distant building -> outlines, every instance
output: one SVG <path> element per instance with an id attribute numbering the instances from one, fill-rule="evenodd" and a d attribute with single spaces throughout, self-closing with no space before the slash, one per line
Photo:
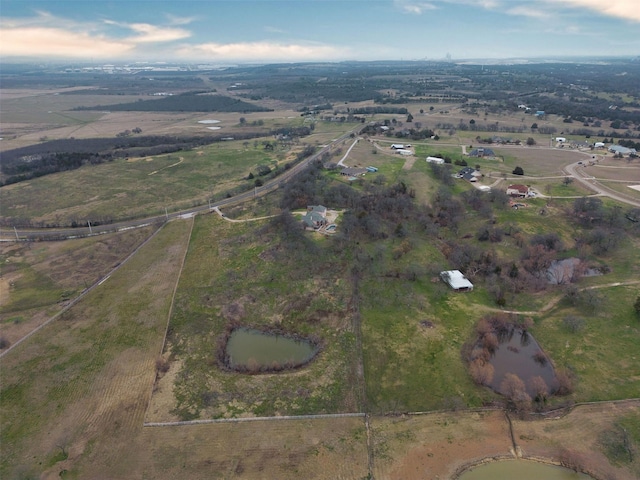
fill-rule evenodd
<path id="1" fill-rule="evenodd" d="M 514 184 L 508 186 L 506 190 L 506 194 L 510 196 L 526 198 L 529 194 L 529 187 L 525 185 L 518 184 Z"/>
<path id="2" fill-rule="evenodd" d="M 616 154 L 626 155 L 635 154 L 637 153 L 636 149 L 632 148 L 628 148 L 620 145 L 611 145 L 608 150 L 613 153 Z"/>
<path id="3" fill-rule="evenodd" d="M 555 141 L 559 143 L 563 143 L 567 141 L 565 137 L 557 137 L 556 136 Z"/>
<path id="4" fill-rule="evenodd" d="M 535 116 L 540 117 L 545 116 L 545 111 L 539 110 L 537 112 L 536 110 Z"/>
<path id="5" fill-rule="evenodd" d="M 405 148 L 404 144 L 393 144 L 389 147 L 394 150 L 403 149 Z"/>
<path id="6" fill-rule="evenodd" d="M 601 142 L 595 142 L 594 144 L 594 148 L 603 148 L 605 147 L 605 143 Z"/>
<path id="7" fill-rule="evenodd" d="M 350 167 L 346 167 L 341 170 L 341 174 L 346 176 L 353 177 L 361 176 L 368 172 L 366 168 Z"/>
<path id="8" fill-rule="evenodd" d="M 428 163 L 443 164 L 445 163 L 444 159 L 437 157 L 428 156 L 426 159 L 427 164 Z"/>
<path id="9" fill-rule="evenodd" d="M 400 154 L 401 155 L 410 156 L 408 155 L 413 155 L 413 151 L 405 149 L 396 149 L 396 153 Z"/>
<path id="10" fill-rule="evenodd" d="M 367 172 L 373 173 L 378 172 L 378 168 L 377 167 L 369 166 L 367 167 L 366 168 Z"/>
<path id="11" fill-rule="evenodd" d="M 444 271 L 440 273 L 440 278 L 451 287 L 454 291 L 458 292 L 473 291 L 473 284 L 458 270 L 452 270 L 450 271 Z"/>
<path id="12" fill-rule="evenodd" d="M 492 149 L 488 148 L 474 148 L 468 155 L 472 157 L 479 157 L 477 158 L 486 157 L 496 157 L 495 153 Z"/>

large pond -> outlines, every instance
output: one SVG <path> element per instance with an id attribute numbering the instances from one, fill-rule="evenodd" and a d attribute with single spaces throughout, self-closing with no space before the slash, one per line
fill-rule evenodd
<path id="1" fill-rule="evenodd" d="M 262 370 L 267 369 L 280 370 L 284 367 L 293 368 L 305 364 L 317 354 L 318 348 L 309 341 L 275 334 L 264 333 L 257 330 L 240 328 L 233 331 L 226 344 L 226 352 L 230 368 L 245 368 L 249 370 Z"/>
<path id="2" fill-rule="evenodd" d="M 503 461 L 489 463 L 472 469 L 462 474 L 459 478 L 461 480 L 569 480 L 593 480 L 592 477 L 561 467 L 523 460 L 507 460 Z"/>
<path id="3" fill-rule="evenodd" d="M 505 394 L 501 390 L 501 384 L 508 372 L 517 375 L 525 384 L 527 393 L 533 398 L 535 397 L 535 390 L 532 385 L 532 378 L 540 375 L 548 387 L 549 393 L 553 393 L 556 387 L 555 374 L 553 367 L 541 350 L 538 344 L 531 334 L 516 328 L 511 328 L 507 333 L 498 336 L 499 344 L 489 361 L 494 369 L 494 376 L 489 386 L 496 391 Z"/>

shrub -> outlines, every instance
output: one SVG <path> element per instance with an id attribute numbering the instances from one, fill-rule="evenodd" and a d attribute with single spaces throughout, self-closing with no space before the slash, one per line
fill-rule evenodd
<path id="1" fill-rule="evenodd" d="M 582 318 L 573 315 L 569 315 L 563 318 L 563 323 L 566 329 L 572 333 L 576 333 L 584 328 L 585 322 Z"/>

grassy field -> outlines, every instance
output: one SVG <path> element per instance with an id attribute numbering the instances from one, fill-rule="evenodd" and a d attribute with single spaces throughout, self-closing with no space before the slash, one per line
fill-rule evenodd
<path id="1" fill-rule="evenodd" d="M 166 207 L 171 211 L 188 208 L 196 204 L 206 203 L 208 199 L 243 185 L 248 189 L 253 186 L 253 182 L 245 178 L 259 165 L 268 165 L 272 167 L 282 160 L 291 159 L 297 149 L 289 149 L 273 153 L 264 151 L 260 145 L 249 144 L 246 148 L 239 142 L 225 142 L 211 145 L 195 150 L 144 158 L 124 159 L 95 166 L 86 166 L 74 171 L 57 173 L 29 181 L 3 187 L 1 193 L 5 217 L 31 218 L 36 222 L 69 224 L 73 220 L 91 219 L 95 222 L 101 219 L 114 219 L 148 215 L 163 215 Z"/>
<path id="2" fill-rule="evenodd" d="M 345 478 L 444 478 L 465 464 L 487 456 L 508 455 L 512 446 L 503 412 L 458 412 L 409 415 L 405 412 L 463 409 L 501 401 L 494 392 L 473 384 L 460 353 L 472 336 L 475 322 L 486 313 L 498 311 L 487 280 L 474 279 L 474 292 L 454 295 L 437 277 L 449 264 L 441 249 L 449 234 L 432 235 L 410 228 L 407 235 L 353 242 L 296 231 L 279 219 L 233 224 L 212 214 L 168 223 L 132 259 L 63 316 L 1 358 L 0 478 Z M 640 328 L 631 306 L 640 292 L 640 239 L 628 235 L 618 249 L 599 257 L 574 247 L 582 231 L 566 218 L 574 199 L 527 199 L 528 208 L 495 210 L 490 219 L 505 229 L 519 230 L 525 237 L 556 231 L 567 247 L 564 256 L 583 254 L 590 263 L 609 268 L 606 275 L 580 279 L 578 300 L 567 301 L 564 286 L 507 296 L 506 308 L 534 317 L 532 332 L 556 365 L 573 373 L 576 392 L 557 403 L 636 398 L 640 389 Z M 63 223 L 74 218 L 163 213 L 165 205 L 181 209 L 238 186 L 256 165 L 287 162 L 296 149 L 267 152 L 253 142 L 225 142 L 189 152 L 114 163 L 53 175 L 2 189 L 3 215 Z M 1 335 L 13 342 L 60 309 L 64 302 L 103 276 L 152 233 L 149 229 L 61 243 L 2 245 Z M 640 448 L 639 403 L 580 408 L 558 421 L 515 422 L 515 439 L 525 454 L 557 459 L 564 447 L 572 447 L 581 462 L 606 478 L 633 479 L 640 473 L 637 455 L 629 462 L 619 435 L 624 427 L 633 452 Z M 277 374 L 242 375 L 219 368 L 216 357 L 218 339 L 231 323 L 286 331 L 319 339 L 322 348 L 317 358 L 301 370 Z M 405 183 L 419 204 L 428 204 L 439 187 L 423 157 L 438 153 L 462 160 L 462 146 L 474 141 L 465 137 L 415 143 L 416 161 L 410 168 L 405 158 L 390 153 L 385 139 L 360 140 L 345 163 L 380 168 L 352 185 L 363 194 L 375 184 Z M 525 168 L 523 182 L 558 198 L 585 195 L 576 182 L 562 186 L 561 167 L 585 157 L 575 151 L 501 147 L 499 160 L 477 159 L 487 185 L 502 178 L 500 186 L 520 180 L 509 174 L 516 165 Z M 363 417 L 278 420 L 143 428 L 145 422 L 368 411 L 368 428 Z M 243 219 L 279 213 L 277 194 L 225 210 L 227 217 Z M 463 245 L 481 245 L 474 236 L 488 218 L 468 209 L 455 236 Z M 635 179 L 637 166 L 604 163 L 607 167 L 588 167 L 609 180 Z M 318 123 L 309 143 L 323 145 L 343 132 L 346 124 Z M 490 247 L 500 259 L 520 260 L 516 238 L 508 236 Z M 194 116 L 176 120 L 146 118 L 167 129 L 203 129 Z M 302 123 L 298 113 L 271 112 L 268 127 Z M 583 329 L 572 333 L 564 321 L 569 314 L 585 319 Z M 458 179 L 451 190 L 456 197 L 474 187 Z M 170 363 L 169 371 L 158 377 L 156 361 L 162 356 Z M 336 172 L 326 172 L 332 186 L 348 182 Z M 337 162 L 353 142 L 347 139 L 332 159 Z M 230 115 L 222 121 L 230 129 L 238 120 Z M 420 121 L 435 121 L 437 113 Z M 522 122 L 516 115 L 504 121 Z"/>
<path id="3" fill-rule="evenodd" d="M 176 370 L 174 385 L 162 390 L 174 394 L 173 409 L 163 414 L 159 407 L 153 421 L 180 419 L 359 412 L 362 408 L 362 399 L 357 387 L 355 337 L 347 307 L 350 291 L 339 257 L 332 262 L 325 246 L 303 238 L 293 243 L 283 242 L 279 233 L 267 224 L 231 224 L 215 216 L 205 216 L 197 219 L 176 298 L 176 305 L 172 316 L 166 352 Z M 249 376 L 218 368 L 216 358 L 217 350 L 222 347 L 215 341 L 233 321 L 256 328 L 275 328 L 306 337 L 314 336 L 320 340 L 321 352 L 305 369 L 288 374 L 266 374 Z M 293 264 L 312 265 L 313 259 L 321 265 L 297 271 Z M 166 406 L 166 399 L 157 401 Z"/>
<path id="4" fill-rule="evenodd" d="M 4 266 L 0 283 L 0 335 L 12 344 L 61 309 L 82 291 L 104 277 L 152 233 L 153 226 L 92 238 L 70 240 L 63 242 L 29 243 L 5 243 L 0 246 L 0 260 Z"/>

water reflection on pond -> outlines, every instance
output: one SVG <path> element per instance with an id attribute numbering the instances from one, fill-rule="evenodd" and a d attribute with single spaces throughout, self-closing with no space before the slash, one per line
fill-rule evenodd
<path id="1" fill-rule="evenodd" d="M 594 480 L 590 476 L 561 467 L 523 460 L 507 460 L 503 461 L 490 463 L 472 469 L 462 474 L 458 480 L 538 480 L 542 479 L 547 480 Z"/>
<path id="2" fill-rule="evenodd" d="M 511 373 L 517 375 L 525 384 L 527 393 L 533 398 L 537 395 L 532 385 L 532 379 L 537 376 L 541 377 L 548 387 L 550 394 L 556 389 L 555 373 L 551 363 L 541 350 L 538 344 L 531 334 L 517 328 L 511 328 L 505 333 L 498 336 L 499 344 L 489 360 L 494 369 L 494 376 L 489 386 L 496 391 L 505 394 L 501 390 L 501 384 L 506 374 Z"/>
<path id="3" fill-rule="evenodd" d="M 226 344 L 226 352 L 230 368 L 243 368 L 254 370 L 291 368 L 302 365 L 314 357 L 319 349 L 310 342 L 304 340 L 281 335 L 264 333 L 257 330 L 240 328 L 233 331 Z"/>

